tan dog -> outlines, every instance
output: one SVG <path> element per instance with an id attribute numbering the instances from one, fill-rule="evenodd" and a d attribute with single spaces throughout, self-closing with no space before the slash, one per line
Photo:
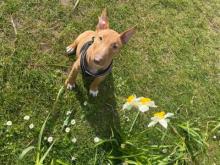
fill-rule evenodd
<path id="1" fill-rule="evenodd" d="M 134 34 L 135 30 L 136 29 L 132 28 L 120 34 L 113 30 L 109 28 L 109 24 L 106 9 L 104 9 L 101 16 L 99 17 L 99 21 L 96 28 L 96 31 L 86 31 L 78 36 L 74 42 L 66 48 L 68 54 L 76 52 L 77 59 L 73 65 L 68 77 L 65 83 L 68 89 L 72 90 L 75 86 L 76 78 L 78 73 L 80 69 L 87 74 L 94 77 L 94 80 L 90 86 L 90 94 L 95 97 L 98 93 L 98 87 L 101 82 L 106 78 L 107 73 L 111 71 L 112 60 L 114 55 L 118 52 L 122 45 L 127 43 L 131 36 Z"/>

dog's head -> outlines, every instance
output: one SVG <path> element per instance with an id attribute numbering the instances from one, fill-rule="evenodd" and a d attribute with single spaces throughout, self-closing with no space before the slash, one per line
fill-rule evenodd
<path id="1" fill-rule="evenodd" d="M 96 33 L 94 37 L 94 41 L 92 51 L 94 64 L 100 67 L 100 66 L 104 66 L 109 65 L 109 64 L 112 60 L 113 57 L 115 53 L 117 53 L 124 44 L 126 44 L 131 37 L 135 32 L 135 28 L 132 28 L 124 32 L 120 33 L 117 32 L 109 28 L 109 24 L 107 15 L 106 10 L 107 9 L 104 9 L 101 16 L 99 17 L 99 21 L 96 28 Z"/>

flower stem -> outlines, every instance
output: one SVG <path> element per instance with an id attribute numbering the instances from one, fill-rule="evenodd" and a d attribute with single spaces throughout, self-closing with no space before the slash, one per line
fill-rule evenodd
<path id="1" fill-rule="evenodd" d="M 129 131 L 130 134 L 135 124 L 138 117 L 140 113 L 140 112 L 139 110 L 133 122 Z"/>

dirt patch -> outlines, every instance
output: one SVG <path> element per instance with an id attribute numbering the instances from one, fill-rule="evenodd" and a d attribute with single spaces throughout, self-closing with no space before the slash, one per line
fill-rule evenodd
<path id="1" fill-rule="evenodd" d="M 63 6 L 68 6 L 72 5 L 72 1 L 70 0 L 60 0 L 60 4 Z"/>

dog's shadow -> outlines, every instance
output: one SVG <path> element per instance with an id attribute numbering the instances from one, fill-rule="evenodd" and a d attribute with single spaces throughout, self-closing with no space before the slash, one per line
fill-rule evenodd
<path id="1" fill-rule="evenodd" d="M 84 114 L 86 119 L 97 136 L 103 139 L 108 139 L 113 136 L 119 141 L 120 141 L 120 123 L 119 116 L 116 110 L 116 102 L 114 92 L 114 86 L 112 73 L 110 73 L 106 78 L 99 88 L 99 93 L 97 97 L 93 97 L 89 94 L 88 90 L 93 78 L 82 75 L 83 85 L 85 86 L 83 87 L 87 89 L 86 95 L 80 87 L 76 87 L 76 96 L 80 103 Z M 85 100 L 89 100 L 87 101 L 85 103 Z"/>

